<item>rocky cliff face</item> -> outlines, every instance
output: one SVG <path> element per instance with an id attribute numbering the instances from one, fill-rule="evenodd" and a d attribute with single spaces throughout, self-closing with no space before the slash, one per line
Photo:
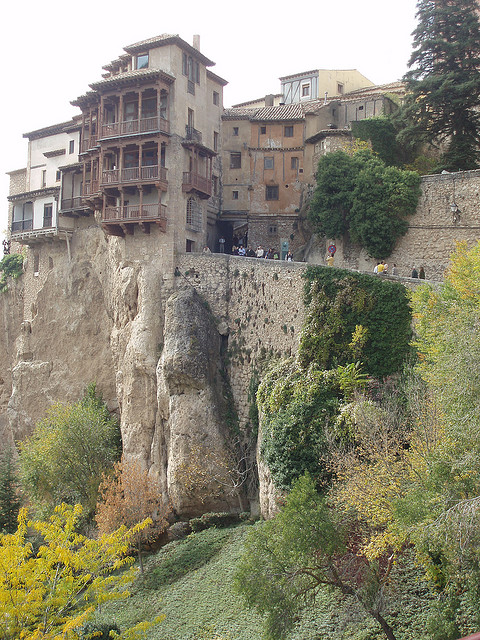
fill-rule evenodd
<path id="1" fill-rule="evenodd" d="M 24 274 L 0 299 L 0 318 L 2 370 L 0 374 L 0 431 L 3 443 L 22 440 L 31 433 L 35 424 L 53 402 L 76 401 L 90 382 L 95 381 L 110 409 L 119 412 L 125 456 L 138 460 L 151 474 L 159 477 L 164 491 L 178 513 L 192 515 L 211 510 L 225 510 L 238 507 L 238 498 L 228 488 L 227 462 L 231 441 L 226 420 L 225 374 L 222 357 L 226 337 L 220 335 L 216 322 L 203 299 L 181 279 L 174 278 L 174 266 L 162 254 L 151 237 L 140 237 L 130 246 L 114 238 L 106 238 L 98 228 L 91 226 L 74 235 L 70 260 L 62 247 L 40 247 L 41 261 L 54 266 L 34 275 L 32 255 L 27 261 Z M 197 473 L 201 457 L 202 482 L 196 486 L 185 487 L 185 474 Z"/>

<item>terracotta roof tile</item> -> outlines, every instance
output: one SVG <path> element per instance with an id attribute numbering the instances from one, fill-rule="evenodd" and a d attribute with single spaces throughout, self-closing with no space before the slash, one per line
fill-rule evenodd
<path id="1" fill-rule="evenodd" d="M 128 83 L 130 80 L 141 79 L 146 79 L 155 77 L 160 74 L 164 74 L 174 80 L 174 76 L 170 73 L 157 69 L 142 69 L 138 70 L 134 70 L 119 74 L 113 75 L 100 81 L 88 85 L 94 90 L 116 84 L 122 82 Z"/>
<path id="2" fill-rule="evenodd" d="M 254 120 L 268 121 L 273 120 L 300 120 L 304 118 L 304 114 L 303 105 L 298 103 L 294 103 L 292 104 L 260 108 L 252 118 Z"/>

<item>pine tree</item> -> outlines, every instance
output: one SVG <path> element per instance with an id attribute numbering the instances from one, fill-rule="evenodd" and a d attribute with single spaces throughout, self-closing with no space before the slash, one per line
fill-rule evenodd
<path id="1" fill-rule="evenodd" d="M 480 114 L 477 109 L 480 105 L 480 29 L 477 0 L 419 0 L 417 6 L 418 23 L 413 35 L 413 50 L 409 63 L 410 70 L 404 77 L 407 89 L 406 107 L 404 113 L 407 123 L 400 137 L 403 141 L 415 139 L 435 144 L 444 149 L 442 168 L 450 170 L 464 170 L 479 167 Z"/>
<path id="2" fill-rule="evenodd" d="M 17 493 L 17 481 L 15 475 L 13 463 L 13 457 L 11 449 L 8 449 L 0 455 L 0 533 L 13 533 L 17 527 L 17 518 L 20 506 L 20 499 Z"/>

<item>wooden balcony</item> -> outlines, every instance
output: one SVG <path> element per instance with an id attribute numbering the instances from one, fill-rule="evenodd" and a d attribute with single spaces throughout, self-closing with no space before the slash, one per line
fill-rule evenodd
<path id="1" fill-rule="evenodd" d="M 160 204 L 139 204 L 133 205 L 106 207 L 102 215 L 102 227 L 111 235 L 125 236 L 123 235 L 133 235 L 135 224 L 139 224 L 144 232 L 149 233 L 151 223 L 157 224 L 164 233 L 166 229 L 167 216 L 166 205 Z"/>
<path id="2" fill-rule="evenodd" d="M 212 193 L 212 180 L 193 172 L 183 172 L 183 183 L 182 188 L 183 192 L 196 192 L 201 198 L 206 199 L 211 197 Z"/>
<path id="3" fill-rule="evenodd" d="M 161 190 L 167 191 L 167 168 L 156 165 L 149 165 L 151 166 L 131 167 L 122 169 L 104 170 L 102 173 L 102 187 L 107 187 L 111 185 L 138 183 L 142 184 L 147 183 L 156 183 Z"/>
<path id="4" fill-rule="evenodd" d="M 87 152 L 89 150 L 94 148 L 97 144 L 97 135 L 93 135 L 88 138 L 83 139 L 81 142 L 80 152 L 83 153 Z"/>
<path id="5" fill-rule="evenodd" d="M 77 196 L 75 197 L 62 199 L 59 213 L 63 215 L 72 216 L 77 216 L 78 214 L 87 215 L 91 212 L 91 208 L 85 202 L 85 198 L 82 196 Z"/>
<path id="6" fill-rule="evenodd" d="M 102 124 L 102 138 L 109 138 L 127 135 L 139 134 L 156 131 L 168 134 L 170 130 L 169 121 L 159 116 L 153 116 L 155 117 L 111 123 Z"/>
<path id="7" fill-rule="evenodd" d="M 90 196 L 98 193 L 99 189 L 99 184 L 98 180 L 86 180 L 83 186 L 83 197 L 88 196 Z"/>

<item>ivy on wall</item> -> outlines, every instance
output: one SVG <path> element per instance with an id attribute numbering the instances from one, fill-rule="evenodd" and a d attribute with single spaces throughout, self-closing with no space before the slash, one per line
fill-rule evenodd
<path id="1" fill-rule="evenodd" d="M 314 362 L 323 368 L 328 369 L 354 361 L 361 360 L 364 371 L 377 378 L 382 378 L 398 371 L 410 350 L 409 344 L 412 334 L 411 324 L 412 320 L 407 291 L 403 285 L 384 279 L 380 276 L 361 274 L 340 269 L 309 266 L 305 272 L 305 304 L 308 309 L 302 335 L 298 358 L 300 365 L 304 369 Z"/>
<path id="2" fill-rule="evenodd" d="M 410 351 L 411 327 L 411 315 L 406 289 L 400 284 L 386 280 L 379 276 L 362 275 L 334 268 L 308 267 L 305 273 L 305 302 L 307 310 L 298 356 L 284 360 L 273 362 L 263 377 L 256 396 L 262 419 L 262 433 L 261 454 L 270 471 L 275 485 L 280 489 L 287 490 L 295 479 L 308 472 L 321 487 L 330 480 L 329 462 L 333 443 L 341 444 L 353 437 L 343 422 L 343 410 L 354 400 L 356 392 L 363 389 L 368 377 L 381 378 L 398 372 Z"/>

